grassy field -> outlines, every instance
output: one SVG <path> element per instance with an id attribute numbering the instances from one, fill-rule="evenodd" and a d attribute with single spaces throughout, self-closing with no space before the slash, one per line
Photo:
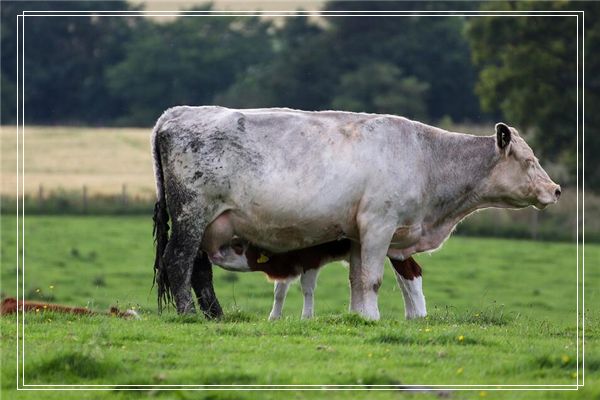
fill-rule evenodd
<path id="1" fill-rule="evenodd" d="M 388 267 L 380 295 L 381 321 L 370 324 L 347 312 L 349 294 L 346 269 L 337 263 L 323 269 L 316 294 L 316 320 L 300 321 L 301 295 L 297 285 L 291 288 L 284 311 L 285 318 L 272 324 L 266 321 L 272 299 L 272 285 L 261 273 L 235 274 L 215 269 L 215 286 L 227 316 L 220 322 L 208 322 L 199 317 L 179 318 L 172 311 L 156 316 L 155 293 L 151 290 L 153 254 L 150 217 L 27 217 L 25 221 L 25 289 L 26 297 L 105 310 L 112 304 L 137 307 L 142 313 L 142 321 L 129 321 L 108 317 L 81 317 L 47 314 L 27 314 L 25 326 L 25 384 L 95 384 L 128 385 L 187 384 L 364 384 L 368 385 L 521 384 L 574 384 L 576 380 L 576 251 L 574 244 L 489 239 L 451 238 L 440 252 L 417 257 L 424 268 L 424 285 L 430 316 L 421 321 L 404 321 L 402 298 Z M 586 280 L 586 387 L 576 392 L 502 392 L 484 388 L 469 392 L 441 393 L 425 389 L 411 394 L 395 391 L 352 393 L 370 398 L 437 398 L 442 395 L 452 398 L 565 398 L 600 399 L 600 377 L 598 291 L 599 272 L 593 265 L 600 257 L 600 246 L 588 245 Z M 28 392 L 15 390 L 15 316 L 0 317 L 2 352 L 2 393 L 6 399 L 53 398 L 144 398 L 154 396 L 215 399 L 278 398 L 283 395 L 298 398 L 323 397 L 322 392 L 179 392 L 157 391 L 149 387 L 142 391 Z M 16 221 L 4 214 L 2 221 L 2 295 L 16 295 Z M 348 397 L 352 392 L 327 392 L 330 398 Z"/>

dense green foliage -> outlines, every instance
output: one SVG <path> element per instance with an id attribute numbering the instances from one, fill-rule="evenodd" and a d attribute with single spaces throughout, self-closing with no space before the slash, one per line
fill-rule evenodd
<path id="1" fill-rule="evenodd" d="M 474 89 L 475 69 L 471 66 L 469 46 L 463 34 L 464 19 L 455 17 L 427 18 L 330 17 L 320 23 L 301 17 L 288 17 L 281 27 L 269 20 L 252 17 L 181 17 L 171 21 L 157 21 L 133 17 L 83 17 L 39 18 L 25 25 L 26 120 L 35 123 L 74 123 L 151 125 L 165 108 L 177 104 L 219 104 L 244 107 L 283 106 L 306 109 L 323 109 L 335 107 L 358 111 L 385 112 L 432 120 L 447 116 L 455 120 L 481 120 Z M 2 45 L 3 123 L 15 120 L 16 14 L 21 9 L 89 10 L 100 4 L 96 9 L 128 10 L 132 7 L 123 1 L 93 3 L 72 0 L 66 4 L 58 2 L 18 2 L 2 6 L 3 30 Z M 349 4 L 332 2 L 324 7 L 329 10 L 374 8 L 380 10 L 394 9 L 395 5 L 354 2 Z M 406 2 L 404 8 L 421 9 L 419 2 Z M 435 8 L 454 7 L 441 1 Z M 198 10 L 210 10 L 208 5 Z"/>
<path id="2" fill-rule="evenodd" d="M 579 167 L 576 163 L 577 145 L 577 128 L 582 129 L 577 112 L 577 94 L 579 89 L 579 107 L 583 107 L 581 93 L 583 87 L 586 100 L 586 128 L 587 183 L 596 188 L 600 185 L 600 162 L 597 157 L 600 147 L 600 120 L 595 109 L 600 91 L 597 59 L 594 55 L 600 45 L 600 3 L 584 2 L 555 1 L 551 2 L 506 2 L 485 4 L 482 9 L 512 11 L 543 10 L 563 11 L 576 10 L 585 10 L 585 22 L 586 84 L 582 86 L 582 70 L 576 69 L 583 64 L 582 51 L 576 47 L 584 40 L 581 30 L 577 33 L 577 18 L 571 17 L 534 16 L 505 18 L 472 18 L 467 25 L 474 63 L 481 69 L 476 90 L 480 98 L 483 109 L 489 111 L 500 110 L 507 119 L 524 131 L 532 131 L 535 141 L 535 147 L 545 159 L 559 161 L 570 168 L 572 178 Z"/>
<path id="3" fill-rule="evenodd" d="M 155 313 L 155 293 L 150 290 L 153 256 L 150 219 L 138 217 L 31 217 L 26 218 L 26 254 L 25 287 L 26 297 L 105 310 L 109 305 L 136 306 L 142 313 L 143 321 L 125 321 L 107 317 L 78 317 L 48 314 L 28 315 L 25 329 L 26 347 L 26 382 L 32 384 L 340 384 L 574 384 L 576 367 L 576 287 L 575 246 L 570 244 L 541 244 L 527 241 L 451 238 L 442 249 L 431 256 L 418 256 L 424 268 L 424 286 L 431 316 L 421 321 L 404 321 L 401 296 L 388 267 L 380 293 L 381 322 L 371 323 L 346 313 L 349 297 L 347 271 L 338 263 L 323 268 L 316 294 L 316 320 L 300 322 L 301 294 L 296 285 L 290 290 L 282 321 L 269 324 L 266 320 L 272 299 L 272 286 L 261 273 L 235 274 L 215 268 L 215 286 L 227 314 L 222 322 L 207 322 L 198 317 L 180 318 L 169 312 L 159 317 Z M 521 392 L 519 398 L 598 398 L 599 381 L 597 288 L 598 270 L 586 270 L 586 388 L 579 392 Z M 15 317 L 0 318 L 2 354 L 2 397 L 21 399 L 38 398 L 39 393 L 15 392 Z M 2 294 L 15 295 L 15 219 L 2 218 Z M 124 398 L 153 395 L 153 391 L 135 393 L 113 390 L 106 392 L 73 392 L 73 398 Z M 183 398 L 257 398 L 257 393 L 194 393 L 182 393 Z M 492 398 L 514 398 L 515 392 L 492 392 L 484 388 L 482 393 Z M 587 245 L 586 260 L 599 259 L 600 247 Z M 368 398 L 397 398 L 398 392 L 369 392 Z M 66 392 L 44 392 L 44 398 L 70 398 Z M 481 398 L 479 391 L 456 394 L 460 398 Z M 278 398 L 282 393 L 261 393 L 260 398 Z M 296 392 L 295 398 L 311 398 L 311 392 Z M 418 398 L 438 398 L 436 393 L 424 392 Z M 333 398 L 343 397 L 343 392 L 328 393 Z"/>

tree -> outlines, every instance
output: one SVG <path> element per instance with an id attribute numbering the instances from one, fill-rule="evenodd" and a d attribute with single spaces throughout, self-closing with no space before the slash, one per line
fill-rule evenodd
<path id="1" fill-rule="evenodd" d="M 421 119 L 425 118 L 427 114 L 425 95 L 429 85 L 419 81 L 414 77 L 406 77 L 399 68 L 394 65 L 386 63 L 368 63 L 361 66 L 356 70 L 343 75 L 335 98 L 332 103 L 333 108 L 354 111 L 361 111 L 402 115 L 410 118 Z"/>
<path id="2" fill-rule="evenodd" d="M 510 123 L 532 133 L 536 150 L 540 149 L 544 158 L 567 164 L 574 177 L 577 166 L 575 158 L 577 121 L 576 107 L 577 101 L 577 55 L 576 20 L 572 17 L 551 17 L 535 16 L 506 18 L 493 16 L 473 18 L 469 21 L 467 33 L 472 47 L 473 60 L 480 70 L 476 89 L 484 109 L 488 111 L 500 110 Z M 586 18 L 587 54 L 593 54 L 593 48 L 598 49 L 600 7 L 598 3 L 575 3 L 556 1 L 552 2 L 513 2 L 486 4 L 482 7 L 515 11 L 538 10 L 554 10 L 565 11 L 586 8 Z M 586 112 L 586 151 L 590 184 L 600 190 L 599 161 L 591 156 L 600 150 L 600 126 L 594 112 Z M 587 81 L 584 89 L 588 104 L 598 100 L 599 81 L 590 68 L 595 61 L 590 56 L 587 61 Z"/>
<path id="3" fill-rule="evenodd" d="M 465 19 L 457 16 L 427 17 L 420 16 L 402 17 L 327 17 L 331 32 L 329 40 L 340 70 L 345 71 L 354 71 L 362 65 L 376 60 L 395 65 L 407 75 L 429 85 L 429 89 L 425 95 L 427 113 L 430 119 L 439 119 L 447 115 L 455 120 L 476 119 L 480 118 L 478 102 L 474 92 L 476 73 L 470 61 L 470 51 L 468 43 L 463 34 Z M 382 11 L 397 10 L 457 9 L 474 6 L 469 4 L 450 2 L 362 2 L 328 2 L 324 8 L 329 11 L 362 10 Z"/>
<path id="4" fill-rule="evenodd" d="M 197 18 L 182 16 L 173 21 L 161 24 L 155 23 L 145 25 L 136 30 L 133 38 L 127 45 L 127 55 L 123 61 L 109 68 L 107 75 L 112 95 L 117 96 L 127 105 L 125 116 L 121 121 L 130 124 L 151 125 L 164 109 L 175 105 L 188 104 L 192 105 L 211 104 L 215 95 L 224 91 L 251 68 L 251 66 L 271 57 L 271 40 L 268 31 L 270 24 L 256 17 L 242 17 L 226 16 Z"/>
<path id="5" fill-rule="evenodd" d="M 26 121 L 39 123 L 76 122 L 103 123 L 112 118 L 121 111 L 122 107 L 107 91 L 104 73 L 107 66 L 124 56 L 123 45 L 128 39 L 139 18 L 133 17 L 79 17 L 37 17 L 26 18 L 25 31 L 25 95 Z M 2 4 L 2 123 L 12 122 L 16 117 L 16 61 L 18 54 L 16 46 L 16 31 L 17 15 L 23 10 L 82 10 L 129 10 L 136 9 L 124 1 L 102 2 L 71 1 L 67 2 L 37 1 L 33 2 L 11 2 Z"/>

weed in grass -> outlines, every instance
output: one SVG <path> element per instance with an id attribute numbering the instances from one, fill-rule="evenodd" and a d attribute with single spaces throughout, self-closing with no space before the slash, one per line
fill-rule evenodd
<path id="1" fill-rule="evenodd" d="M 239 309 L 233 308 L 234 309 L 224 311 L 224 315 L 222 317 L 218 322 L 229 323 L 240 323 L 256 321 L 257 320 L 257 316 L 244 311 Z"/>
<path id="2" fill-rule="evenodd" d="M 93 279 L 92 284 L 97 287 L 103 287 L 107 286 L 105 278 L 102 276 L 98 276 Z"/>
<path id="3" fill-rule="evenodd" d="M 343 313 L 343 314 L 327 316 L 320 319 L 322 322 L 339 325 L 344 325 L 353 327 L 366 326 L 373 326 L 378 323 L 375 321 L 368 320 L 359 315 L 355 313 Z"/>

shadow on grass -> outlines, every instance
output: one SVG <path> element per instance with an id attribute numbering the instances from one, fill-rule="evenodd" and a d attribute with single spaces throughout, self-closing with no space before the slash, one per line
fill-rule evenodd
<path id="1" fill-rule="evenodd" d="M 315 319 L 316 321 L 327 324 L 332 324 L 344 326 L 360 327 L 363 326 L 373 326 L 377 324 L 377 321 L 366 320 L 361 316 L 355 313 L 345 313 L 345 314 L 325 316 Z"/>
<path id="2" fill-rule="evenodd" d="M 111 361 L 103 360 L 99 360 L 93 357 L 77 352 L 66 352 L 55 355 L 48 359 L 35 363 L 26 369 L 26 377 L 38 381 L 42 381 L 46 384 L 62 384 L 83 379 L 91 379 L 103 377 L 113 374 L 120 369 L 119 364 Z"/>
<path id="3" fill-rule="evenodd" d="M 452 344 L 457 345 L 485 345 L 489 344 L 484 341 L 477 339 L 462 336 L 458 336 L 451 334 L 443 334 L 433 335 L 429 333 L 414 335 L 406 335 L 395 333 L 388 333 L 375 336 L 366 340 L 368 343 L 379 344 L 404 345 L 411 345 L 415 344 L 422 345 L 448 345 Z"/>
<path id="4" fill-rule="evenodd" d="M 487 307 L 477 310 L 458 311 L 452 307 L 436 308 L 425 318 L 429 323 L 438 324 L 471 324 L 489 326 L 505 326 L 517 319 L 519 315 L 514 315 L 506 313 L 503 304 L 499 305 L 495 303 Z"/>

